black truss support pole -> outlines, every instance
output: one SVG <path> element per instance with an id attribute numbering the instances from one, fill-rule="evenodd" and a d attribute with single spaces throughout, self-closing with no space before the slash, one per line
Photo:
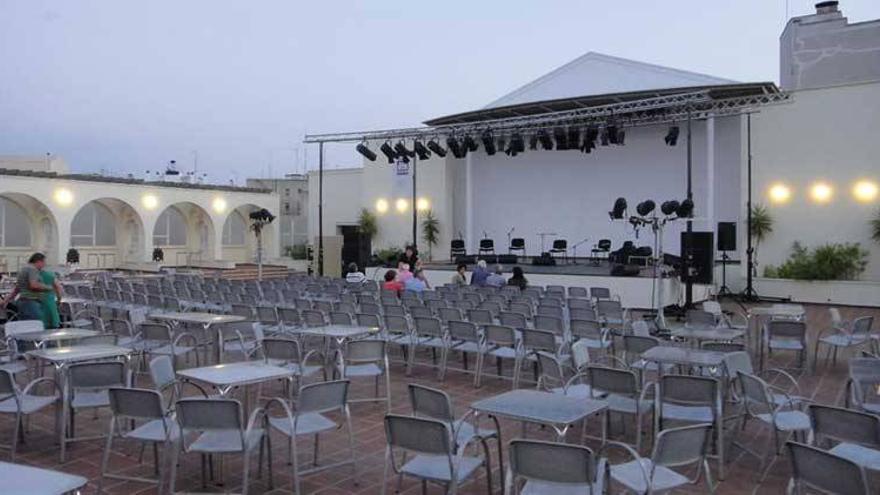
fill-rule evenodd
<path id="1" fill-rule="evenodd" d="M 319 163 L 318 186 L 318 251 L 317 255 L 318 265 L 318 272 L 319 276 L 324 276 L 324 260 L 323 237 L 323 153 L 324 143 L 319 141 Z"/>

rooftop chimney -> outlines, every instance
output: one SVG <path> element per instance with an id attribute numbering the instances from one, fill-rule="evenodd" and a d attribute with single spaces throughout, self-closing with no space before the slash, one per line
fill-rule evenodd
<path id="1" fill-rule="evenodd" d="M 815 4 L 816 12 L 817 15 L 830 14 L 838 12 L 838 6 L 839 2 L 835 0 L 830 1 L 823 1 Z"/>

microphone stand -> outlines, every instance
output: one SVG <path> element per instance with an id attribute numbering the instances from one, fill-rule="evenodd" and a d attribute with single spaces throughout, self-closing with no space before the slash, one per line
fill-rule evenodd
<path id="1" fill-rule="evenodd" d="M 516 227 L 512 227 L 507 233 L 507 238 L 508 252 L 510 255 L 511 238 L 511 234 L 514 232 L 515 228 Z"/>
<path id="2" fill-rule="evenodd" d="M 573 254 L 572 260 L 572 264 L 578 264 L 577 261 L 577 247 L 587 242 L 589 238 L 584 238 L 584 239 L 576 243 L 572 246 Z"/>

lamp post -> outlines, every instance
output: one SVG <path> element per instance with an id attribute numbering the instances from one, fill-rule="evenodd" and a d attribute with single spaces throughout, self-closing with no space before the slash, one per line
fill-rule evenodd
<path id="1" fill-rule="evenodd" d="M 263 256 L 262 239 L 262 233 L 263 227 L 270 224 L 274 221 L 275 216 L 265 208 L 251 212 L 249 216 L 252 222 L 251 229 L 255 234 L 257 242 L 257 253 L 258 275 L 258 280 L 262 281 L 262 260 Z"/>

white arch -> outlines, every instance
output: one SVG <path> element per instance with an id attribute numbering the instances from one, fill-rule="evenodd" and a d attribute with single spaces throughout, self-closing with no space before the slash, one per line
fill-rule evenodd
<path id="1" fill-rule="evenodd" d="M 215 232 L 214 223 L 209 213 L 198 204 L 190 202 L 176 202 L 166 207 L 159 216 L 152 233 L 152 239 L 154 247 L 163 249 L 165 265 L 183 265 L 197 261 L 213 261 L 215 257 Z M 185 226 L 185 240 L 182 245 L 179 233 L 175 233 L 167 229 L 179 229 L 175 222 L 179 221 L 171 218 L 182 219 Z M 164 217 L 167 221 L 166 225 L 160 225 Z"/>
<path id="2" fill-rule="evenodd" d="M 9 210 L 0 211 L 1 215 L 0 222 L 9 221 L 8 228 L 15 229 L 22 229 L 26 224 L 26 233 L 17 238 L 23 242 L 15 242 L 11 244 L 27 244 L 25 245 L 7 245 L 5 228 L 7 224 L 4 223 L 4 238 L 0 244 L 0 270 L 16 271 L 27 259 L 34 252 L 44 252 L 51 263 L 56 264 L 62 262 L 58 248 L 58 224 L 55 216 L 48 205 L 35 197 L 28 194 L 16 192 L 0 192 L 0 196 L 8 206 Z M 20 215 L 25 215 L 24 222 Z"/>

